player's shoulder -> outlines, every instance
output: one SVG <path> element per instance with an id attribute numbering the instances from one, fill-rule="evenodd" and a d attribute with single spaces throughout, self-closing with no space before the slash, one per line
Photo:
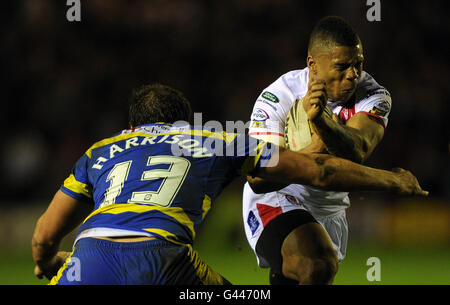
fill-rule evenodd
<path id="1" fill-rule="evenodd" d="M 291 70 L 281 75 L 280 78 L 282 78 L 288 81 L 293 80 L 302 80 L 307 81 L 308 79 L 309 69 L 306 67 L 302 69 L 299 69 Z"/>
<path id="2" fill-rule="evenodd" d="M 102 139 L 95 142 L 86 150 L 85 155 L 89 158 L 91 158 L 93 151 L 96 151 L 104 149 L 109 148 L 109 146 L 116 144 L 115 143 L 128 138 L 132 137 L 131 130 L 132 129 L 125 129 L 115 133 L 111 136 Z"/>
<path id="3" fill-rule="evenodd" d="M 147 144 L 151 143 L 148 138 L 147 140 L 138 139 L 138 137 L 151 138 L 163 134 L 170 133 L 173 128 L 170 124 L 157 123 L 153 124 L 149 124 L 141 125 L 135 128 L 129 129 L 124 129 L 110 136 L 97 141 L 93 144 L 86 150 L 85 155 L 90 159 L 94 151 L 98 154 L 103 154 L 103 150 L 115 150 L 122 151 L 130 148 L 136 146 L 143 144 Z M 118 143 L 123 141 L 125 143 Z"/>
<path id="4" fill-rule="evenodd" d="M 277 86 L 283 87 L 290 91 L 292 95 L 297 96 L 306 94 L 307 89 L 308 85 L 309 74 L 309 70 L 307 67 L 303 69 L 292 70 L 285 73 L 278 78 L 272 85 Z"/>
<path id="5" fill-rule="evenodd" d="M 359 80 L 355 93 L 355 99 L 357 103 L 360 102 L 365 101 L 376 98 L 377 99 L 381 98 L 387 100 L 391 103 L 391 96 L 389 92 L 385 87 L 381 85 L 367 72 L 363 71 Z"/>
<path id="6" fill-rule="evenodd" d="M 303 69 L 299 70 L 294 70 L 287 72 L 280 76 L 260 93 L 256 102 L 255 107 L 264 109 L 266 111 L 280 113 L 283 115 L 290 109 L 295 101 L 296 100 L 306 94 L 307 89 L 308 71 L 307 69 Z"/>

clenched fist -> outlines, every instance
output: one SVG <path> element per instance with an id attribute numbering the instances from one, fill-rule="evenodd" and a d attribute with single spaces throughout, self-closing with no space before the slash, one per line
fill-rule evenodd
<path id="1" fill-rule="evenodd" d="M 41 279 L 45 276 L 49 281 L 52 277 L 56 275 L 58 271 L 63 265 L 66 260 L 69 256 L 71 252 L 59 251 L 49 262 L 35 266 L 34 271 L 35 276 Z"/>
<path id="2" fill-rule="evenodd" d="M 325 81 L 317 79 L 312 75 L 308 83 L 308 90 L 307 94 L 303 97 L 302 102 L 304 109 L 308 116 L 308 120 L 312 121 L 321 115 L 327 105 L 328 95 L 327 97 L 326 86 Z"/>

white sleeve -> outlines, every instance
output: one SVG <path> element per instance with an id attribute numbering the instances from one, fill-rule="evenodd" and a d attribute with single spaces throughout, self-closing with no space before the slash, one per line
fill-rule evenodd
<path id="1" fill-rule="evenodd" d="M 256 138 L 282 146 L 284 146 L 284 131 L 287 114 L 295 101 L 295 97 L 286 85 L 281 77 L 261 92 L 256 101 L 252 112 L 249 130 L 249 135 Z"/>
<path id="2" fill-rule="evenodd" d="M 390 113 L 392 106 L 392 101 L 390 95 L 388 91 L 384 89 L 380 89 L 372 95 L 363 99 L 355 105 L 355 113 L 362 112 L 374 117 L 378 118 L 383 124 L 385 128 L 388 123 L 388 117 Z"/>

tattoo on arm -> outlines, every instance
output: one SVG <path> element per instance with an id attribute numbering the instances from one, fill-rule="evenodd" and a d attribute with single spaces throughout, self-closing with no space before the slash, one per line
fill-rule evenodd
<path id="1" fill-rule="evenodd" d="M 317 165 L 318 165 L 320 169 L 320 173 L 319 180 L 322 181 L 326 181 L 328 178 L 336 173 L 336 169 L 334 166 L 330 165 L 325 165 L 325 162 L 328 157 L 324 156 L 319 156 L 321 157 L 316 157 L 314 160 Z"/>
<path id="2" fill-rule="evenodd" d="M 316 157 L 314 160 L 317 165 L 322 166 L 323 166 L 323 165 L 325 162 L 324 158 L 322 157 Z"/>
<path id="3" fill-rule="evenodd" d="M 321 177 L 321 180 L 327 180 L 329 177 L 334 175 L 336 171 L 336 168 L 332 166 L 326 165 L 328 166 L 324 166 Z"/>

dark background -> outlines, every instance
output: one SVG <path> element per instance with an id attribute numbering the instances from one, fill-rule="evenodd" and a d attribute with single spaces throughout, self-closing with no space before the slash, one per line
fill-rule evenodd
<path id="1" fill-rule="evenodd" d="M 393 107 L 384 139 L 369 161 L 369 165 L 384 168 L 399 166 L 411 170 L 435 198 L 450 200 L 448 97 L 449 93 L 448 45 L 449 35 L 448 13 L 439 1 L 381 1 L 381 22 L 370 22 L 366 19 L 367 1 L 272 1 L 268 0 L 234 1 L 183 1 L 179 0 L 131 1 L 82 1 L 81 22 L 67 22 L 66 15 L 67 7 L 65 1 L 1 1 L 1 26 L 0 53 L 2 80 L 0 121 L 2 125 L 1 164 L 1 205 L 22 204 L 34 199 L 49 199 L 68 174 L 73 164 L 91 144 L 126 127 L 127 121 L 127 99 L 132 88 L 151 82 L 160 82 L 178 88 L 190 99 L 195 112 L 202 112 L 204 121 L 249 120 L 254 102 L 261 90 L 287 71 L 304 68 L 309 33 L 317 20 L 326 15 L 340 15 L 350 22 L 362 39 L 365 56 L 364 69 L 391 92 Z"/>
<path id="2" fill-rule="evenodd" d="M 69 22 L 66 18 L 67 5 L 65 0 L 1 0 L 0 5 L 1 125 L 0 170 L 0 284 L 46 284 L 34 277 L 30 243 L 34 225 L 78 158 L 95 142 L 127 127 L 128 98 L 132 89 L 146 83 L 159 82 L 178 88 L 189 98 L 195 111 L 202 113 L 203 121 L 248 121 L 255 101 L 261 90 L 288 71 L 305 67 L 308 37 L 315 23 L 326 15 L 341 15 L 357 30 L 363 42 L 365 57 L 364 69 L 392 93 L 393 106 L 385 137 L 366 164 L 387 169 L 397 166 L 409 169 L 417 176 L 423 187 L 431 192 L 429 198 L 405 198 L 384 193 L 351 193 L 352 206 L 347 211 L 349 238 L 347 255 L 335 280 L 335 284 L 449 284 L 448 263 L 450 255 L 450 127 L 448 122 L 449 70 L 448 60 L 450 23 L 444 1 L 403 1 L 381 0 L 381 22 L 368 22 L 366 0 L 325 1 L 277 0 L 81 0 L 81 22 Z M 198 233 L 194 246 L 204 261 L 235 284 L 268 284 L 268 270 L 257 268 L 255 257 L 245 238 L 242 217 L 242 178 L 223 191 Z M 377 257 L 381 260 L 382 282 L 370 282 L 366 277 L 368 257 Z M 62 242 L 61 249 L 71 251 L 73 233 Z"/>

